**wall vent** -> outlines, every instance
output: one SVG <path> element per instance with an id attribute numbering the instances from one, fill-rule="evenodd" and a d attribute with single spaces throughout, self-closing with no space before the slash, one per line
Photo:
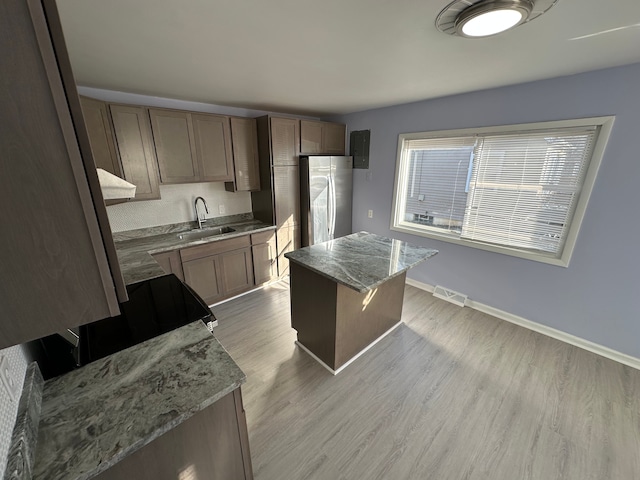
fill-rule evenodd
<path id="1" fill-rule="evenodd" d="M 434 289 L 433 294 L 435 297 L 440 298 L 454 304 L 459 306 L 464 307 L 467 297 L 467 295 L 447 289 L 444 287 L 437 285 Z"/>

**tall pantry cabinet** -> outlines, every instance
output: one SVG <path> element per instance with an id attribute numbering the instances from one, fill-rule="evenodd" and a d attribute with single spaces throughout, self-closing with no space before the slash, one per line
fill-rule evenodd
<path id="1" fill-rule="evenodd" d="M 299 173 L 300 123 L 298 119 L 265 116 L 257 118 L 258 144 L 260 163 L 260 179 L 262 190 L 252 193 L 252 201 L 255 218 L 276 225 L 276 249 L 278 274 L 281 278 L 289 273 L 289 266 L 284 254 L 300 247 L 300 178 Z"/>

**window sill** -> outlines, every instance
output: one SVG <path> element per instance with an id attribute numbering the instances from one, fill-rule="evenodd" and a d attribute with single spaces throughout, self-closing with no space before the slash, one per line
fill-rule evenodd
<path id="1" fill-rule="evenodd" d="M 541 253 L 530 252 L 517 249 L 463 239 L 456 236 L 429 230 L 408 224 L 401 224 L 395 225 L 391 224 L 390 229 L 397 232 L 429 238 L 455 244 L 500 254 L 516 257 L 547 264 L 564 267 L 568 267 L 569 263 L 569 258 L 564 258 L 564 256 L 559 258 Z"/>

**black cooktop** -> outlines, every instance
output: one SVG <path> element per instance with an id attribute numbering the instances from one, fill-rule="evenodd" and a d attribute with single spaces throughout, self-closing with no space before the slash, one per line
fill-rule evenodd
<path id="1" fill-rule="evenodd" d="M 130 300 L 120 304 L 121 315 L 108 318 L 79 327 L 78 362 L 81 366 L 180 327 L 194 321 L 200 320 L 209 325 L 214 319 L 210 310 L 203 300 L 189 287 L 182 283 L 174 274 L 164 276 L 126 286 Z"/>

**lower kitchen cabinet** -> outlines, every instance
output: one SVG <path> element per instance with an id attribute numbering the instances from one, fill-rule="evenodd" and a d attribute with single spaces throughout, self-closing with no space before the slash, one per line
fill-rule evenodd
<path id="1" fill-rule="evenodd" d="M 180 258 L 180 254 L 178 250 L 164 252 L 151 255 L 167 274 L 174 273 L 180 280 L 184 281 L 184 277 L 181 259 Z"/>
<path id="2" fill-rule="evenodd" d="M 214 255 L 183 262 L 182 265 L 184 273 L 184 279 L 185 283 L 195 290 L 196 293 L 209 305 L 214 303 L 223 298 L 222 280 L 220 262 L 219 256 Z"/>
<path id="3" fill-rule="evenodd" d="M 252 251 L 255 284 L 260 285 L 274 280 L 278 277 L 277 266 L 277 260 L 276 237 L 274 230 L 251 235 Z"/>
<path id="4" fill-rule="evenodd" d="M 253 476 L 249 449 L 246 419 L 239 387 L 213 404 L 124 459 L 96 477 L 96 480 L 119 480 L 126 479 L 149 480 L 204 479 L 219 480 L 251 480 Z"/>
<path id="5" fill-rule="evenodd" d="M 198 293 L 209 305 L 221 300 L 249 290 L 255 285 L 253 273 L 253 267 L 250 236 L 246 235 L 239 237 L 217 241 L 180 250 L 180 256 L 184 273 L 184 281 Z"/>
<path id="6" fill-rule="evenodd" d="M 289 260 L 283 256 L 284 254 L 300 248 L 301 243 L 300 240 L 300 229 L 298 225 L 290 225 L 279 228 L 277 231 L 277 253 L 278 275 L 280 278 L 289 274 Z"/>
<path id="7" fill-rule="evenodd" d="M 252 255 L 251 248 L 248 247 L 219 255 L 219 262 L 221 269 L 222 282 L 221 283 L 224 297 L 231 296 L 247 291 L 255 285 L 254 281 Z"/>

